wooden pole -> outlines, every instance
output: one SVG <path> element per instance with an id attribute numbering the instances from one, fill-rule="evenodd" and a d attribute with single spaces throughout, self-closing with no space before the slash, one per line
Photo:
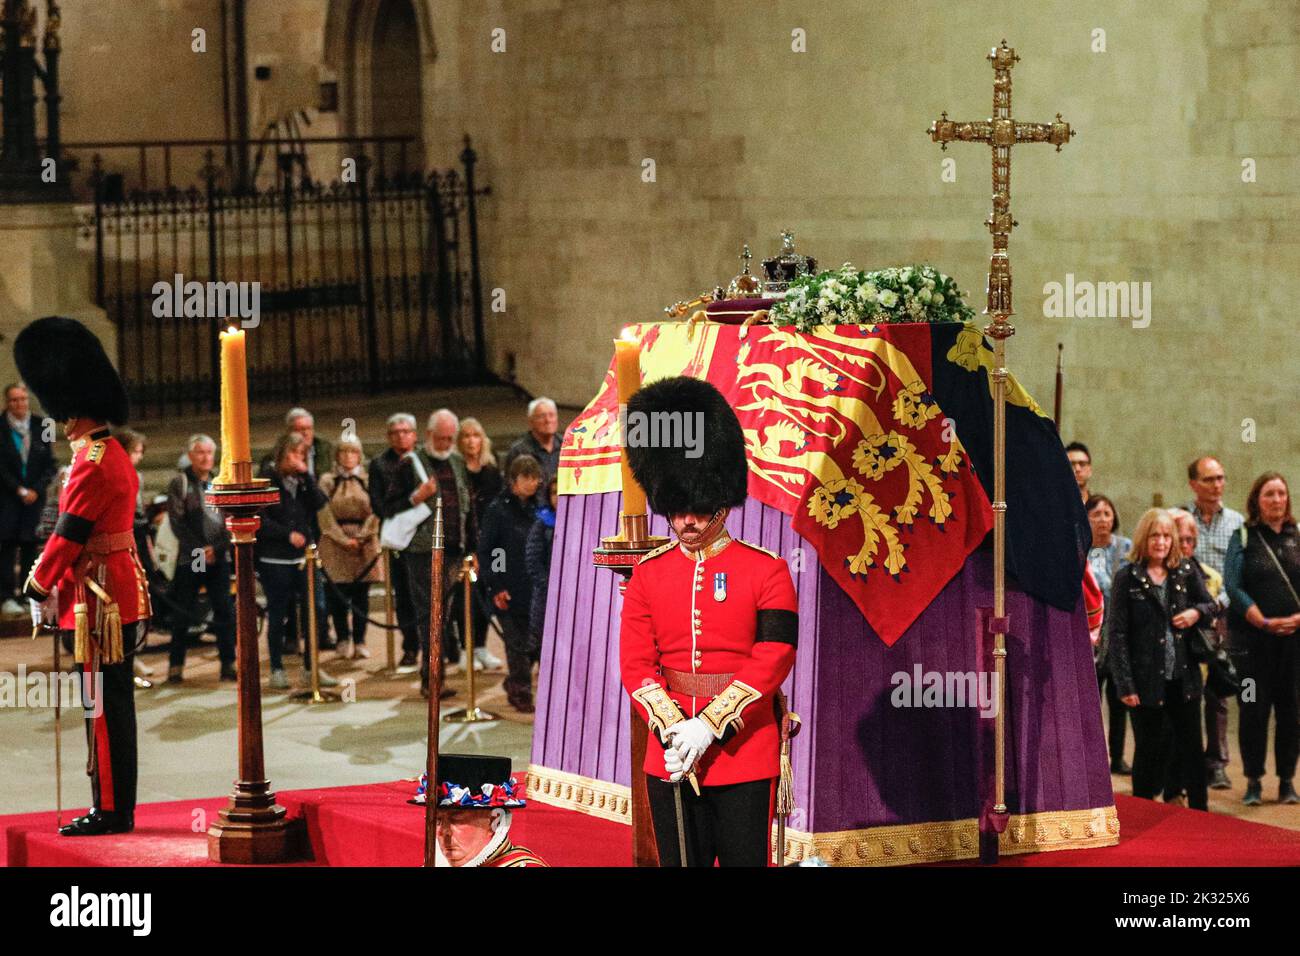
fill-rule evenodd
<path id="1" fill-rule="evenodd" d="M 424 867 L 434 867 L 436 862 L 436 844 L 437 768 L 439 748 L 440 700 L 442 688 L 441 666 L 443 619 L 443 574 L 445 551 L 443 524 L 443 505 L 440 490 L 435 490 L 433 548 L 431 558 L 429 636 L 425 665 L 427 670 L 428 708 L 426 770 L 425 837 Z"/>

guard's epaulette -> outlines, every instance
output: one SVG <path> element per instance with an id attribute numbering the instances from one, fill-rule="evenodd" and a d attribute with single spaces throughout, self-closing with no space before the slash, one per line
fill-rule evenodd
<path id="1" fill-rule="evenodd" d="M 107 442 L 102 439 L 93 442 L 87 452 L 85 460 L 91 464 L 99 464 L 102 459 L 107 447 Z"/>
<path id="2" fill-rule="evenodd" d="M 677 545 L 671 541 L 653 549 L 643 556 L 638 563 L 642 563 L 658 556 L 669 552 Z"/>
<path id="3" fill-rule="evenodd" d="M 735 538 L 734 540 L 752 549 L 763 553 L 775 559 L 781 560 L 780 555 L 772 551 L 752 543 L 743 539 Z"/>

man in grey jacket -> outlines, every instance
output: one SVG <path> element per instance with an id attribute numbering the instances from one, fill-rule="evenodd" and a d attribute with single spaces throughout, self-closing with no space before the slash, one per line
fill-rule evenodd
<path id="1" fill-rule="evenodd" d="M 168 521 L 178 541 L 178 554 L 175 573 L 169 594 L 172 628 L 168 683 L 182 683 L 188 635 L 192 627 L 200 622 L 194 612 L 200 585 L 205 587 L 212 610 L 214 632 L 217 639 L 221 680 L 236 680 L 234 622 L 230 589 L 229 536 L 220 513 L 206 504 L 204 494 L 211 486 L 217 446 L 211 437 L 197 433 L 188 440 L 189 465 L 171 480 L 167 494 Z"/>

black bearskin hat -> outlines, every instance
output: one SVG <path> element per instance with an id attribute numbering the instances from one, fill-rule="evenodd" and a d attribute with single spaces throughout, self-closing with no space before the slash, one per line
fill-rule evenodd
<path id="1" fill-rule="evenodd" d="M 75 319 L 50 315 L 32 322 L 19 333 L 14 344 L 14 357 L 19 374 L 46 414 L 57 421 L 66 421 L 73 418 L 89 418 L 121 426 L 127 422 L 129 406 L 125 387 L 95 334 Z"/>
<path id="2" fill-rule="evenodd" d="M 740 506 L 746 500 L 748 471 L 744 441 L 739 421 L 723 395 L 710 383 L 684 375 L 655 382 L 638 390 L 628 402 L 625 441 L 632 474 L 646 492 L 652 510 L 664 516 L 683 513 L 711 514 L 720 509 Z"/>

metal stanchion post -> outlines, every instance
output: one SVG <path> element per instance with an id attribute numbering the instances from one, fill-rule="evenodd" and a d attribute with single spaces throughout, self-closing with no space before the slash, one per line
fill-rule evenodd
<path id="1" fill-rule="evenodd" d="M 311 652 L 310 679 L 310 689 L 294 694 L 292 698 L 313 703 L 335 702 L 340 699 L 339 695 L 330 691 L 322 691 L 320 685 L 320 651 L 317 628 L 318 622 L 315 600 L 316 594 L 316 569 L 319 559 L 316 544 L 308 544 L 305 557 L 307 584 L 307 644 Z"/>
<path id="2" fill-rule="evenodd" d="M 473 627 L 472 616 L 473 586 L 477 579 L 472 556 L 467 555 L 463 560 L 462 567 L 464 653 L 468 678 L 468 704 L 466 708 L 449 713 L 443 717 L 443 721 L 455 723 L 469 723 L 491 721 L 499 719 L 498 715 L 478 708 L 476 701 L 476 688 Z"/>
<path id="3" fill-rule="evenodd" d="M 391 558 L 391 552 L 387 549 L 383 549 L 382 554 L 384 581 L 386 636 L 387 662 L 387 671 L 394 674 L 397 666 L 395 640 L 395 612 Z"/>

